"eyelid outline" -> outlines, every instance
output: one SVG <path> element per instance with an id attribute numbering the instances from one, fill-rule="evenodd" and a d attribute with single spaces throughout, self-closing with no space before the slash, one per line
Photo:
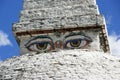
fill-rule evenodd
<path id="1" fill-rule="evenodd" d="M 36 39 L 38 40 L 34 40 L 27 43 L 26 46 L 29 46 L 33 44 L 36 44 L 37 41 L 38 43 L 41 42 L 53 42 L 49 39 L 38 39 L 40 40 Z"/>
<path id="2" fill-rule="evenodd" d="M 48 36 L 38 36 L 36 37 L 35 37 L 26 43 L 25 46 L 26 48 L 31 47 L 29 46 L 33 44 L 38 40 L 40 42 L 50 42 L 51 43 L 52 42 L 53 45 L 53 42 L 53 40 Z M 46 41 L 42 39 L 48 39 Z M 55 46 L 52 45 L 52 46 L 53 47 Z"/>
<path id="3" fill-rule="evenodd" d="M 84 39 L 90 42 L 92 42 L 92 39 L 90 37 L 86 36 L 78 35 L 73 35 L 75 36 L 66 37 L 68 38 L 64 39 L 64 42 L 66 42 L 70 40 L 80 40 L 78 39 L 84 40 Z"/>
<path id="4" fill-rule="evenodd" d="M 26 45 L 27 48 L 34 44 L 45 43 L 49 44 L 48 43 L 50 44 L 52 42 L 46 41 L 42 41 L 40 42 L 36 42 L 30 43 Z"/>
<path id="5" fill-rule="evenodd" d="M 75 41 L 79 40 L 83 40 L 81 39 L 73 39 L 71 40 L 66 41 L 65 45 L 66 44 L 69 43 L 69 42 L 77 40 Z"/>

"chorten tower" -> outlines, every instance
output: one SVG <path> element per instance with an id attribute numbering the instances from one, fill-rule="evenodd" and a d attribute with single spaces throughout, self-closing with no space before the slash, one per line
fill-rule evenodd
<path id="1" fill-rule="evenodd" d="M 104 16 L 99 13 L 98 7 L 96 4 L 96 0 L 24 0 L 23 7 L 23 9 L 20 14 L 20 19 L 18 23 L 14 23 L 13 25 L 13 29 L 12 29 L 16 39 L 20 47 L 21 55 L 24 54 L 33 52 L 40 53 L 56 51 L 58 51 L 62 49 L 78 49 L 97 50 L 101 50 L 105 52 L 106 52 L 110 51 L 108 41 L 106 27 Z"/>

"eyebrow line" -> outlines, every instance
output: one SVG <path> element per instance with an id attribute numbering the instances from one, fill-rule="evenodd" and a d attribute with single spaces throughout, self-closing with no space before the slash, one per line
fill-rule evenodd
<path id="1" fill-rule="evenodd" d="M 47 38 L 51 40 L 52 41 L 53 41 L 52 38 L 48 37 L 50 36 L 45 35 L 43 36 L 37 36 L 27 42 L 26 44 L 28 44 L 32 41 L 40 38 Z"/>
<path id="2" fill-rule="evenodd" d="M 88 36 L 84 35 L 84 33 L 82 32 L 78 32 L 80 33 L 70 33 L 69 35 L 65 36 L 65 39 L 63 40 L 65 40 L 70 37 L 77 36 L 84 36 L 84 38 L 92 42 L 93 40 Z"/>
<path id="3" fill-rule="evenodd" d="M 69 35 L 65 36 L 65 39 L 72 36 L 80 35 L 85 36 L 84 33 L 80 32 L 76 33 L 72 32 L 74 33 L 70 33 Z"/>
<path id="4" fill-rule="evenodd" d="M 43 36 L 37 36 L 30 40 L 31 42 L 31 40 L 35 40 L 41 38 L 47 38 L 51 40 L 52 40 L 52 38 L 46 35 L 41 35 Z"/>

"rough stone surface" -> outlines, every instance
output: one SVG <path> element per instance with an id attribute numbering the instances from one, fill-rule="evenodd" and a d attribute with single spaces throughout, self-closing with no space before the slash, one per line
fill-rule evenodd
<path id="1" fill-rule="evenodd" d="M 0 80 L 119 80 L 120 78 L 120 58 L 115 57 L 108 54 L 104 54 L 103 52 L 97 51 L 88 51 L 82 50 L 84 51 L 78 50 L 67 50 L 69 51 L 64 51 L 49 53 L 40 54 L 36 55 L 32 55 L 35 53 L 28 54 L 18 57 L 14 57 L 0 63 Z"/>
<path id="2" fill-rule="evenodd" d="M 49 18 L 44 19 L 42 18 L 32 20 L 27 22 L 14 24 L 13 27 L 13 31 L 19 31 L 17 32 L 24 31 L 34 30 L 39 29 L 37 30 L 41 29 L 39 30 L 53 29 L 68 28 L 72 27 L 71 28 L 75 27 L 73 28 L 78 27 L 82 27 L 95 26 L 97 26 L 95 25 L 100 26 L 105 24 L 104 17 L 101 15 L 97 16 L 99 15 L 85 15 L 81 16 L 77 15 L 75 16 L 67 17 L 63 17 Z"/>
<path id="3" fill-rule="evenodd" d="M 20 14 L 20 18 L 19 22 L 14 24 L 13 26 L 13 30 L 16 34 L 16 32 L 25 31 L 40 29 L 42 30 L 47 29 L 56 29 L 63 27 L 61 28 L 68 27 L 81 27 L 96 26 L 96 24 L 102 26 L 100 25 L 105 25 L 105 22 L 103 16 L 100 15 L 99 12 L 97 5 L 95 0 L 24 0 L 23 7 L 23 9 Z"/>
<path id="4" fill-rule="evenodd" d="M 24 0 L 23 5 L 23 9 L 21 10 L 19 22 L 14 24 L 13 25 L 13 29 L 12 29 L 17 41 L 20 46 L 21 50 L 21 54 L 25 54 L 31 52 L 31 48 L 30 50 L 29 48 L 31 45 L 27 46 L 26 46 L 25 42 L 27 41 L 27 43 L 30 41 L 32 36 L 36 37 L 41 35 L 43 36 L 47 35 L 48 36 L 51 38 L 55 35 L 57 30 L 60 30 L 57 32 L 62 33 L 66 33 L 67 31 L 70 33 L 79 30 L 81 33 L 84 29 L 86 30 L 93 31 L 95 28 L 98 33 L 97 32 L 97 37 L 95 35 L 91 35 L 95 37 L 98 38 L 97 41 L 93 38 L 91 38 L 93 42 L 92 42 L 93 44 L 92 45 L 95 45 L 94 48 L 93 46 L 90 47 L 93 49 L 94 49 L 98 50 L 98 48 L 95 48 L 96 45 L 97 44 L 94 44 L 94 42 L 98 42 L 97 43 L 98 46 L 99 45 L 99 49 L 100 51 L 101 49 L 105 52 L 110 51 L 109 48 L 106 31 L 106 28 L 104 16 L 99 13 L 98 7 L 96 3 L 96 0 Z M 50 33 L 54 33 L 55 34 L 50 37 L 49 32 Z M 60 43 L 61 41 L 63 42 L 63 38 L 62 40 L 60 36 L 59 39 Z M 32 47 L 36 49 L 36 45 L 32 45 L 33 46 Z M 96 34 L 96 32 L 91 32 L 94 34 Z M 54 46 L 56 43 L 56 41 L 54 41 Z M 61 34 L 62 37 L 65 34 Z M 26 40 L 24 42 L 24 36 Z M 68 30 L 64 32 L 63 30 Z M 56 38 L 57 42 L 59 41 Z M 51 48 L 49 48 L 50 50 L 51 52 Z M 87 49 L 86 47 L 83 48 Z M 33 52 L 34 50 L 32 48 Z M 28 51 L 30 52 L 25 52 Z M 33 42 L 32 44 L 34 44 Z M 65 43 L 61 43 L 63 44 Z M 58 44 L 60 45 L 62 44 Z M 74 29 L 75 28 L 77 29 Z M 86 36 L 86 33 L 85 34 Z M 31 37 L 28 37 L 29 36 Z M 39 42 L 40 44 L 40 41 Z"/>
<path id="5" fill-rule="evenodd" d="M 29 9 L 42 8 L 56 7 L 66 6 L 77 5 L 85 4 L 83 5 L 95 5 L 96 3 L 96 1 L 94 0 L 24 0 L 23 10 L 24 9 Z"/>
<path id="6" fill-rule="evenodd" d="M 21 22 L 32 19 L 46 18 L 57 17 L 66 17 L 64 16 L 68 17 L 66 16 L 79 15 L 85 15 L 90 14 L 88 15 L 93 14 L 98 14 L 98 12 L 99 14 L 98 9 L 96 5 L 87 5 L 89 6 L 83 5 L 75 5 L 71 6 L 67 6 L 63 7 L 64 6 L 58 7 L 43 8 L 35 9 L 37 8 L 29 10 L 25 10 L 21 11 L 21 15 L 20 20 Z"/>

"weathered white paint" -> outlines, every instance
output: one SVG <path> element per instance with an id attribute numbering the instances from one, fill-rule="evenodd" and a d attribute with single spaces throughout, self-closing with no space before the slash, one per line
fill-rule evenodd
<path id="1" fill-rule="evenodd" d="M 68 50 L 64 51 L 49 53 L 44 53 L 36 55 L 35 53 L 34 53 L 23 55 L 19 57 L 14 57 L 5 61 L 0 63 L 0 80 L 119 80 L 120 78 L 120 58 L 115 57 L 110 55 L 111 54 L 106 54 L 100 51 L 74 50 Z"/>

